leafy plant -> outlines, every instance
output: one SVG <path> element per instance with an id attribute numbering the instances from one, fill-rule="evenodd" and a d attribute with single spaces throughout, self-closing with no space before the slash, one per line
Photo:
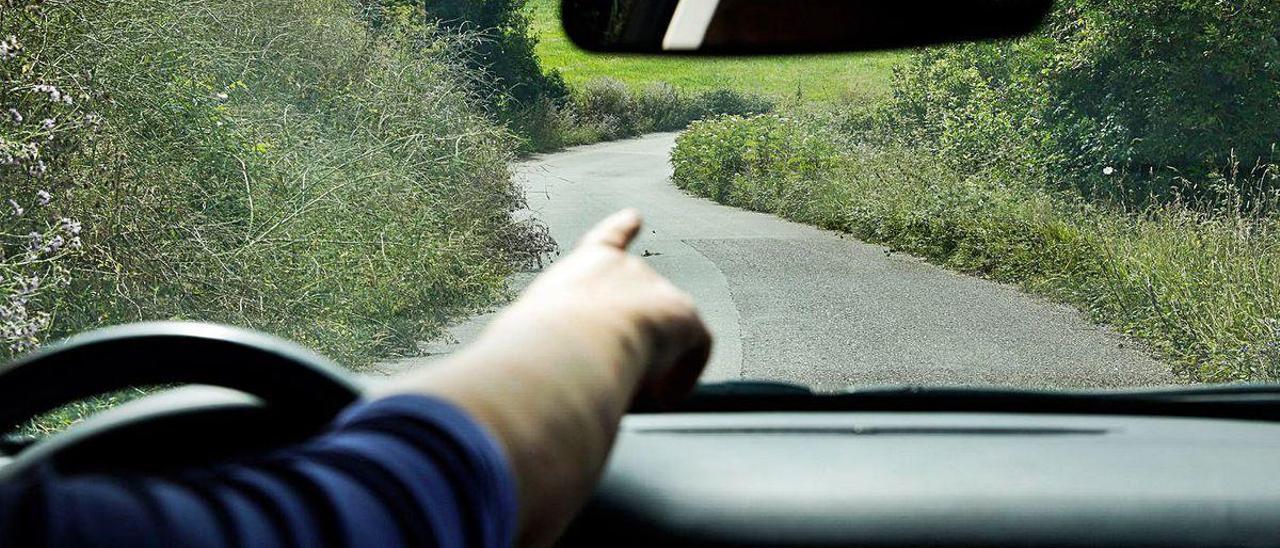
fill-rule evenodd
<path id="1" fill-rule="evenodd" d="M 78 84 L 79 74 L 63 74 L 39 60 L 49 53 L 44 30 L 55 24 L 74 25 L 74 20 L 36 0 L 7 0 L 0 5 L 0 27 L 6 32 L 0 36 L 0 358 L 36 347 L 53 324 L 57 297 L 73 277 L 69 264 L 81 251 L 81 222 L 69 212 L 68 201 L 74 199 L 75 175 L 71 167 L 95 139 L 103 117 L 83 107 L 87 94 Z"/>
<path id="2" fill-rule="evenodd" d="M 400 18 L 421 22 L 450 36 L 464 36 L 468 38 L 452 52 L 473 77 L 469 82 L 469 92 L 482 99 L 482 104 L 502 121 L 517 121 L 516 116 L 544 101 L 562 103 L 570 92 L 558 73 L 543 70 L 533 50 L 537 41 L 530 29 L 530 22 L 525 9 L 526 0 L 377 0 L 376 6 L 388 7 L 407 15 Z M 372 17 L 376 27 L 388 17 Z"/>
<path id="3" fill-rule="evenodd" d="M 1236 164 L 1263 165 L 1274 161 L 1273 146 L 1280 141 L 1280 111 L 1272 107 L 1280 97 L 1280 7 L 1265 0 L 1231 2 L 1216 0 L 1161 1 L 1069 0 L 1060 2 L 1050 21 L 1038 35 L 1015 41 L 962 45 L 924 51 L 899 68 L 895 76 L 893 98 L 886 112 L 890 125 L 910 143 L 938 151 L 940 157 L 963 169 L 1000 168 L 1025 179 L 1131 203 L 1155 194 L 1156 199 L 1205 198 L 1204 188 L 1183 183 L 1215 177 Z"/>

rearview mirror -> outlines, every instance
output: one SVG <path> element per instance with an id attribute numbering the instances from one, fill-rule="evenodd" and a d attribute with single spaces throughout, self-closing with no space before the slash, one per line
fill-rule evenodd
<path id="1" fill-rule="evenodd" d="M 1053 0 L 562 0 L 561 15 L 566 34 L 582 49 L 600 52 L 724 54 L 766 54 L 878 50 L 1018 36 L 1034 30 L 1048 13 Z"/>

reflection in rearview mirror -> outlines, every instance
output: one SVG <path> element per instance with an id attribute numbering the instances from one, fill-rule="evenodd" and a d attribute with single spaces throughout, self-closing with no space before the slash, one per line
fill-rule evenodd
<path id="1" fill-rule="evenodd" d="M 590 51 L 609 52 L 722 54 L 759 54 L 892 49 L 950 42 L 1001 38 L 1021 35 L 1034 30 L 1047 14 L 1053 0 L 563 0 L 561 14 L 566 33 L 579 46 Z"/>

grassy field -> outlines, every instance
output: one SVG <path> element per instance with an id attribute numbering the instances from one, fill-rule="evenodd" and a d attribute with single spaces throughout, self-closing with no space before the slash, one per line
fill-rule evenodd
<path id="1" fill-rule="evenodd" d="M 576 48 L 563 33 L 559 21 L 559 0 L 529 0 L 532 28 L 539 40 L 536 52 L 545 68 L 559 70 L 569 84 L 578 86 L 594 78 L 606 76 L 634 85 L 663 81 L 689 91 L 705 91 L 724 88 L 779 97 L 793 97 L 798 94 L 805 100 L 849 100 L 872 99 L 888 93 L 892 66 L 905 57 L 903 53 L 816 55 L 742 59 L 728 58 L 681 58 L 627 55 L 603 55 L 589 54 Z"/>

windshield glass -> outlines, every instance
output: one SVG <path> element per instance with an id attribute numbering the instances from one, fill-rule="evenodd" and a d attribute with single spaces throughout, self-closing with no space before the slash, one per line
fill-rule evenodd
<path id="1" fill-rule="evenodd" d="M 858 386 L 913 385 L 1104 388 L 1273 379 L 1280 373 L 1280 246 L 1275 145 L 1280 138 L 1280 7 L 1268 0 L 1059 0 L 1044 27 L 1025 38 L 890 52 L 751 58 L 650 57 L 586 54 L 565 38 L 556 0 L 80 0 L 0 0 L 0 357 L 7 360 L 60 337 L 107 325 L 155 319 L 202 320 L 245 326 L 296 340 L 363 374 L 387 374 L 422 366 L 472 340 L 500 307 L 604 215 L 635 206 L 647 222 L 631 250 L 692 295 L 717 341 L 703 381 L 772 380 L 829 392 Z"/>

